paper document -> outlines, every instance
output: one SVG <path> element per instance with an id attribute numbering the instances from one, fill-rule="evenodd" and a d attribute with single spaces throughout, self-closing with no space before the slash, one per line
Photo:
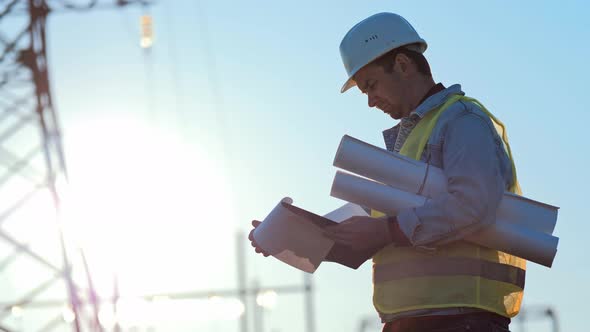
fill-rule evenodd
<path id="1" fill-rule="evenodd" d="M 326 218 L 339 223 L 354 216 L 369 216 L 369 214 L 360 206 L 356 204 L 351 203 L 347 203 L 339 208 L 323 216 Z"/>
<path id="2" fill-rule="evenodd" d="M 253 235 L 257 244 L 266 252 L 287 264 L 306 272 L 313 273 L 325 259 L 335 242 L 324 236 L 322 228 L 327 226 L 334 225 L 353 216 L 367 216 L 366 212 L 356 204 L 348 203 L 329 213 L 324 217 L 318 215 L 293 205 L 293 200 L 288 197 L 282 199 L 256 229 Z"/>
<path id="3" fill-rule="evenodd" d="M 280 201 L 270 213 L 256 229 L 253 235 L 256 242 L 265 252 L 290 265 L 306 272 L 313 273 L 327 255 L 334 242 L 326 237 L 322 233 L 321 226 L 313 222 L 309 215 L 303 215 L 296 213 L 296 210 L 288 208 L 293 202 L 291 198 L 286 197 Z"/>

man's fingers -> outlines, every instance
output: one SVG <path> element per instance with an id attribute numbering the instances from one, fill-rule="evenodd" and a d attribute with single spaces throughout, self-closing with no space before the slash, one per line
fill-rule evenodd
<path id="1" fill-rule="evenodd" d="M 254 241 L 253 234 L 254 230 L 261 224 L 261 222 L 257 220 L 253 220 L 251 224 L 255 228 L 251 230 L 248 236 L 248 238 L 250 241 Z"/>
<path id="2" fill-rule="evenodd" d="M 256 247 L 255 250 L 257 253 L 261 253 L 262 254 L 266 257 L 267 257 L 270 255 L 261 249 L 262 248 Z"/>
<path id="3" fill-rule="evenodd" d="M 255 230 L 262 222 L 257 220 L 252 220 L 252 221 L 251 225 L 255 228 L 251 230 L 248 236 L 248 238 L 251 242 L 251 246 L 255 248 L 255 252 L 263 254 L 266 257 L 270 256 L 269 255 L 269 254 L 265 252 L 259 247 L 258 246 L 254 239 L 254 238 L 253 234 Z"/>

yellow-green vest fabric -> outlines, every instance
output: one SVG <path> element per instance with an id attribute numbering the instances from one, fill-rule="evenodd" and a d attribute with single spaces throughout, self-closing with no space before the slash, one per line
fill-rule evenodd
<path id="1" fill-rule="evenodd" d="M 379 251 L 373 258 L 374 293 L 373 298 L 374 306 L 381 315 L 394 314 L 412 310 L 459 307 L 469 307 L 483 309 L 507 317 L 514 317 L 519 312 L 522 301 L 526 266 L 526 260 L 509 254 L 463 241 L 457 241 L 450 244 L 438 246 L 434 249 L 422 249 L 410 247 L 396 247 L 392 244 Z M 522 194 L 517 181 L 514 163 L 503 124 L 474 99 L 454 94 L 439 108 L 428 113 L 413 130 L 402 147 L 400 154 L 419 160 L 440 115 L 452 104 L 459 100 L 475 103 L 490 117 L 503 141 L 508 154 L 512 163 L 514 182 L 510 189 L 512 193 Z M 374 210 L 372 216 L 384 215 Z"/>

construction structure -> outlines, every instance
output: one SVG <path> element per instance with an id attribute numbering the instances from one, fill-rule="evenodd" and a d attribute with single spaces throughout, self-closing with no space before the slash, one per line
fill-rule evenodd
<path id="1" fill-rule="evenodd" d="M 98 301 L 92 286 L 92 279 L 85 263 L 83 253 L 67 243 L 60 212 L 62 203 L 60 190 L 67 184 L 67 169 L 58 117 L 52 99 L 48 66 L 46 26 L 47 17 L 54 11 L 87 11 L 99 5 L 112 7 L 123 6 L 134 3 L 145 5 L 150 3 L 140 0 L 122 0 L 109 4 L 100 4 L 95 0 L 84 3 L 72 3 L 65 1 L 28 0 L 0 1 L 0 140 L 0 331 L 36 330 L 49 331 L 68 323 L 74 331 L 90 330 L 97 331 L 101 330 L 98 318 Z"/>

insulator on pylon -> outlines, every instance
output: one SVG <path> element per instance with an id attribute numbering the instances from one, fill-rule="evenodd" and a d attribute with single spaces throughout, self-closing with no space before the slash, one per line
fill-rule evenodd
<path id="1" fill-rule="evenodd" d="M 140 19 L 141 37 L 140 42 L 140 46 L 145 49 L 148 49 L 152 47 L 154 39 L 153 30 L 153 21 L 151 15 L 142 15 Z"/>

